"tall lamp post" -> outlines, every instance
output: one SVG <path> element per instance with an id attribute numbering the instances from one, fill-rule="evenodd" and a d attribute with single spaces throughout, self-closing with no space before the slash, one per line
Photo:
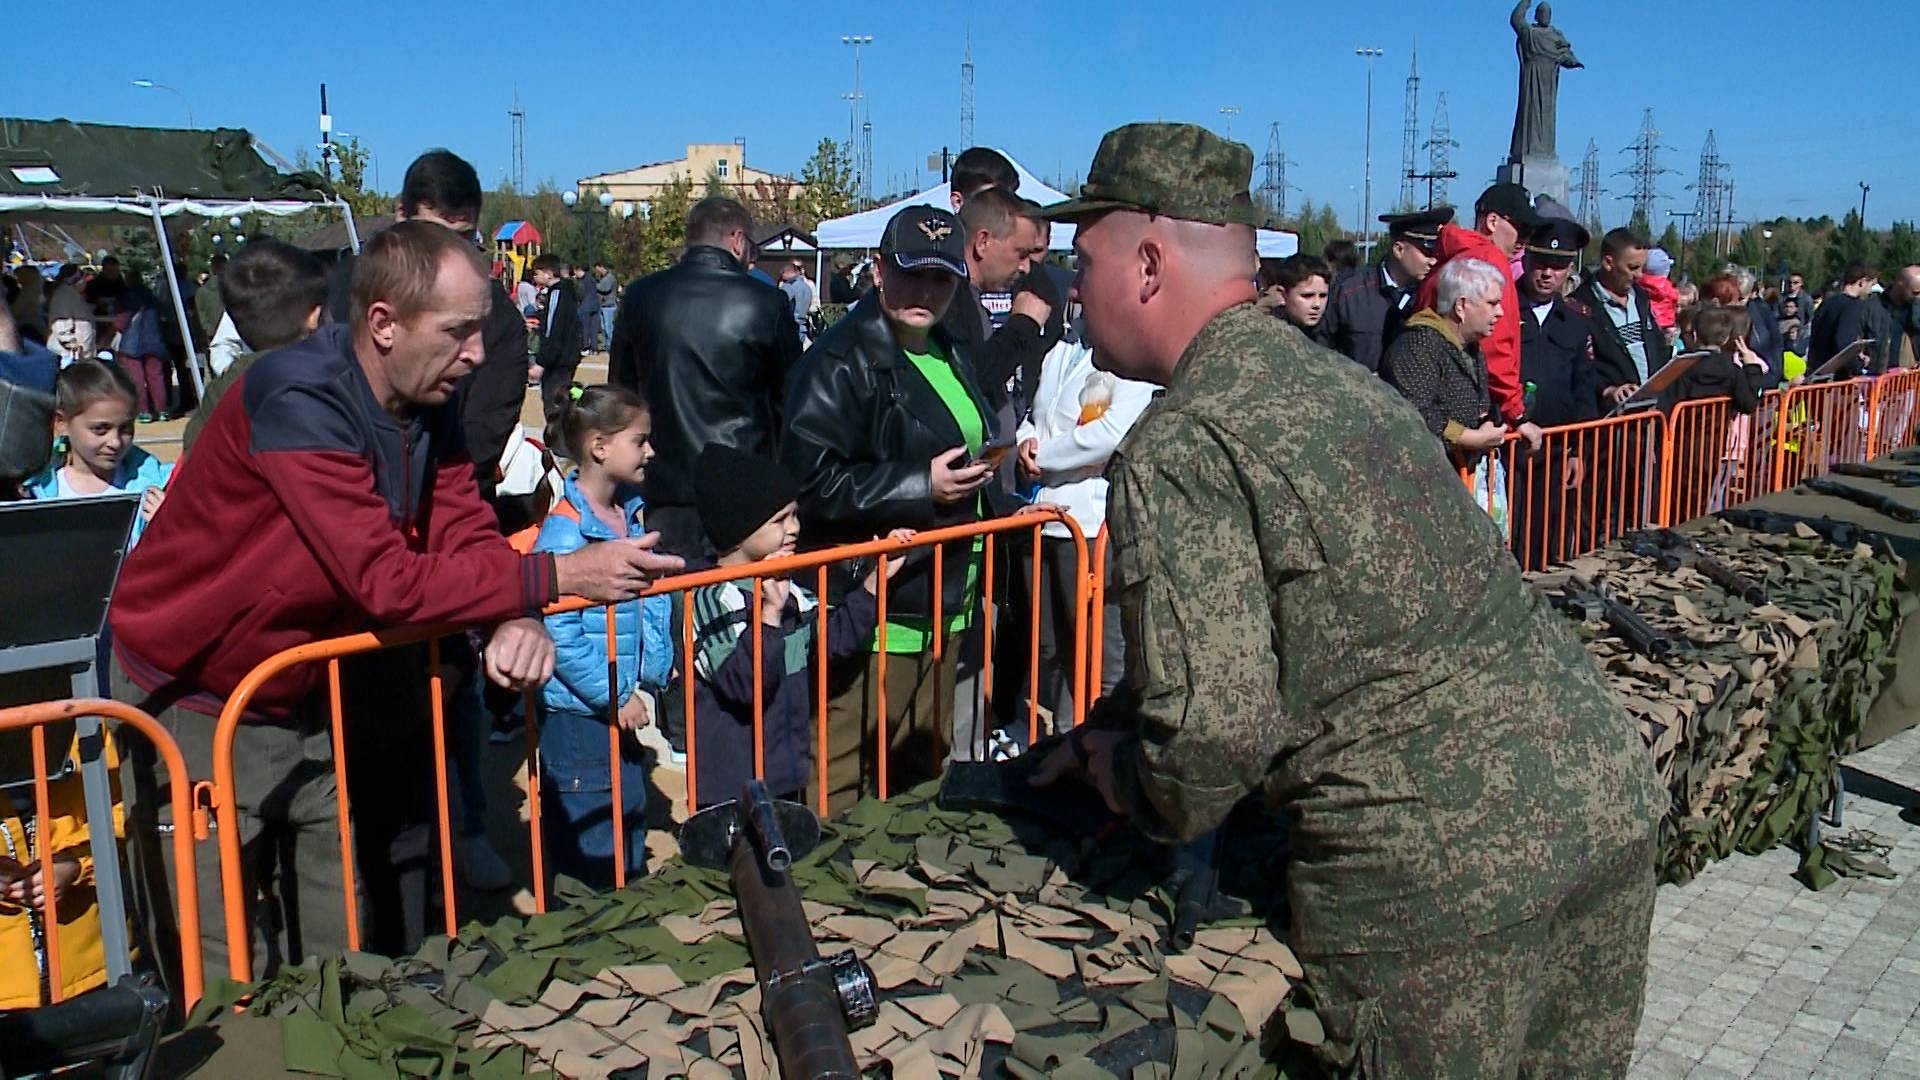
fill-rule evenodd
<path id="1" fill-rule="evenodd" d="M 1364 58 L 1366 62 L 1366 103 L 1364 189 L 1361 229 L 1362 229 L 1362 250 L 1371 253 L 1371 125 L 1372 101 L 1373 61 L 1385 55 L 1383 49 L 1371 47 L 1355 48 L 1355 55 Z"/>
<path id="2" fill-rule="evenodd" d="M 1225 105 L 1220 107 L 1218 111 L 1226 118 L 1224 135 L 1227 139 L 1231 140 L 1231 127 L 1234 117 L 1240 114 L 1243 110 L 1238 105 Z"/>
<path id="3" fill-rule="evenodd" d="M 598 196 L 596 209 L 594 203 L 580 204 L 579 195 L 570 189 L 561 196 L 563 202 L 571 212 L 582 216 L 584 220 L 584 242 L 583 261 L 580 265 L 589 265 L 596 254 L 593 244 L 593 224 L 595 216 L 604 216 L 613 208 L 614 200 L 611 193 L 603 191 Z"/>
<path id="4" fill-rule="evenodd" d="M 859 188 L 863 202 L 871 202 L 870 124 L 863 125 L 864 98 L 861 79 L 861 52 L 864 47 L 872 45 L 875 38 L 870 34 L 842 34 L 841 43 L 853 47 L 855 62 L 855 86 L 850 98 L 850 155 L 854 157 L 859 171 Z M 863 131 L 868 136 L 863 140 Z"/>
<path id="5" fill-rule="evenodd" d="M 138 88 L 160 90 L 171 93 L 180 98 L 186 110 L 189 130 L 195 126 L 190 102 L 182 92 L 177 89 L 150 79 L 139 78 L 131 81 L 131 85 Z"/>

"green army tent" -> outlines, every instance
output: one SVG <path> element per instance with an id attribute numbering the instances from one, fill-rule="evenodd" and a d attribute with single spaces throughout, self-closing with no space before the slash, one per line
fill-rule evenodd
<path id="1" fill-rule="evenodd" d="M 136 216 L 153 224 L 176 315 L 183 327 L 188 321 L 173 272 L 173 256 L 163 223 L 171 217 L 212 218 L 257 214 L 287 217 L 323 206 L 337 208 L 345 220 L 349 242 L 358 247 L 350 209 L 317 173 L 292 170 L 246 130 L 226 128 L 207 130 L 146 128 L 57 120 L 40 120 L 0 117 L 0 224 L 30 221 L 121 225 Z M 203 358 L 196 354 L 190 367 L 198 389 L 204 390 Z"/>

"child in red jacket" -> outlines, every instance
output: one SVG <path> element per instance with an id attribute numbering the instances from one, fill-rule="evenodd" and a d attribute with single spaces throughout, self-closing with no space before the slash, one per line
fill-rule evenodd
<path id="1" fill-rule="evenodd" d="M 1651 311 L 1656 324 L 1671 337 L 1676 325 L 1678 290 L 1669 276 L 1673 263 L 1672 257 L 1663 249 L 1655 248 L 1648 253 L 1645 271 L 1639 283 L 1651 299 Z"/>

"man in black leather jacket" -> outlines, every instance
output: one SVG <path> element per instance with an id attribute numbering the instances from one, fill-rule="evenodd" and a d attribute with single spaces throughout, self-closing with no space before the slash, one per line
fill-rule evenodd
<path id="1" fill-rule="evenodd" d="M 993 464 L 973 460 L 996 435 L 994 410 L 940 320 L 968 273 L 956 218 L 941 208 L 916 206 L 899 211 L 887 227 L 875 268 L 876 290 L 818 339 L 797 368 L 788 389 L 781 461 L 800 481 L 801 543 L 809 548 L 869 539 L 895 528 L 929 529 L 976 522 L 988 513 L 986 501 Z M 941 550 L 940 624 L 934 626 L 933 555 L 926 548 L 914 554 L 888 586 L 887 741 L 890 789 L 896 792 L 937 774 L 950 742 L 959 638 L 977 604 L 981 558 L 974 543 L 955 541 Z M 828 723 L 828 808 L 835 813 L 851 804 L 875 777 L 880 723 L 873 706 L 878 664 L 873 657 L 861 657 L 831 675 Z M 930 648 L 936 637 L 945 644 L 936 665 Z"/>
<path id="2" fill-rule="evenodd" d="M 691 559 L 712 558 L 693 500 L 692 464 L 708 443 L 719 443 L 763 457 L 775 456 L 783 386 L 802 350 L 788 301 L 778 288 L 748 276 L 753 220 L 740 202 L 713 196 L 694 204 L 686 223 L 687 251 L 675 266 L 640 279 L 628 288 L 619 306 L 610 350 L 609 382 L 639 391 L 650 404 L 654 453 L 645 484 L 649 527 L 661 533 L 660 549 Z"/>

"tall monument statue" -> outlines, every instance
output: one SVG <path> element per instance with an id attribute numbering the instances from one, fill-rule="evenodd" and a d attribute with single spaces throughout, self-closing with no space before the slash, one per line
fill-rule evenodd
<path id="1" fill-rule="evenodd" d="M 1520 64 L 1519 93 L 1508 162 L 1525 165 L 1531 160 L 1557 163 L 1557 98 L 1561 68 L 1573 69 L 1585 66 L 1575 57 L 1567 38 L 1550 24 L 1551 8 L 1547 1 L 1538 4 L 1532 26 L 1524 20 L 1529 0 L 1518 0 L 1510 17 Z"/>

